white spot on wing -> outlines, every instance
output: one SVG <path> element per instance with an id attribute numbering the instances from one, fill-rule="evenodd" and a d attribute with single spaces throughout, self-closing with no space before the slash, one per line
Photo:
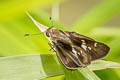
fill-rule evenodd
<path id="1" fill-rule="evenodd" d="M 85 45 L 81 45 L 81 47 L 85 50 L 87 50 L 87 46 Z"/>
<path id="2" fill-rule="evenodd" d="M 76 54 L 77 53 L 73 47 L 72 52 Z"/>
<path id="3" fill-rule="evenodd" d="M 82 50 L 80 50 L 80 51 L 82 55 Z"/>
<path id="4" fill-rule="evenodd" d="M 94 46 L 97 47 L 97 44 L 99 43 L 94 43 Z"/>
<path id="5" fill-rule="evenodd" d="M 78 51 L 78 55 L 82 55 L 79 53 Z"/>
<path id="6" fill-rule="evenodd" d="M 83 42 L 85 42 L 85 40 L 80 40 Z"/>
<path id="7" fill-rule="evenodd" d="M 88 47 L 89 50 L 91 50 L 91 47 Z"/>
<path id="8" fill-rule="evenodd" d="M 72 48 L 72 51 L 75 56 L 78 57 L 78 55 L 82 55 L 80 53 L 75 50 L 75 48 Z"/>
<path id="9" fill-rule="evenodd" d="M 86 40 L 81 40 L 82 42 L 82 44 L 86 44 L 85 41 Z"/>

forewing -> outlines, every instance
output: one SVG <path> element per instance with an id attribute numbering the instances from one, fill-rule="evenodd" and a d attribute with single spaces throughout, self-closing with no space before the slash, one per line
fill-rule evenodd
<path id="1" fill-rule="evenodd" d="M 90 55 L 91 56 L 91 60 L 95 60 L 103 57 L 107 55 L 110 49 L 108 46 L 102 43 L 96 41 L 90 38 L 83 35 L 77 34 L 79 33 L 71 32 L 65 32 L 65 33 L 71 40 L 73 44 L 83 49 L 84 50 L 86 55 Z"/>
<path id="2" fill-rule="evenodd" d="M 58 43 L 55 43 L 53 42 L 55 50 L 56 51 L 57 55 L 60 58 L 60 60 L 68 69 L 75 69 L 81 67 L 81 64 L 79 63 L 78 59 L 73 55 L 73 53 L 71 52 L 72 51 L 67 49 L 67 48 L 64 47 L 65 44 L 61 43 L 58 42 Z M 69 46 L 70 47 L 70 46 Z M 70 49 L 70 48 L 69 49 Z"/>

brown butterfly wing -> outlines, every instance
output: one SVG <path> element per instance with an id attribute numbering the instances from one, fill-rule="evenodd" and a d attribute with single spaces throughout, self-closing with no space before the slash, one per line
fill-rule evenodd
<path id="1" fill-rule="evenodd" d="M 57 41 L 57 43 L 55 43 L 53 42 L 55 50 L 56 51 L 58 56 L 63 64 L 69 69 L 75 69 L 80 67 L 84 67 L 88 65 L 89 63 L 90 65 L 91 59 L 90 55 L 85 54 L 85 51 L 81 48 L 76 48 L 78 47 L 74 46 L 74 50 L 73 52 L 73 48 L 71 44 L 67 44 L 62 41 Z M 80 49 L 80 51 L 78 50 Z M 81 52 L 82 50 L 82 54 Z"/>
<path id="2" fill-rule="evenodd" d="M 107 55 L 110 49 L 107 45 L 103 44 L 104 43 L 97 42 L 94 40 L 90 38 L 83 35 L 77 34 L 79 33 L 71 32 L 65 32 L 65 33 L 71 40 L 73 44 L 80 47 L 84 50 L 86 55 L 90 55 L 91 59 L 91 60 L 95 60 L 101 58 L 102 58 Z M 86 46 L 85 49 L 83 45 L 82 47 L 83 44 L 84 41 L 84 45 Z"/>
<path id="3" fill-rule="evenodd" d="M 81 65 L 78 60 L 73 54 L 70 49 L 71 49 L 71 46 L 63 43 L 62 42 L 54 43 L 53 41 L 54 47 L 56 52 L 58 57 L 59 57 L 61 62 L 69 69 L 75 69 L 81 67 Z M 65 47 L 66 46 L 68 47 Z"/>

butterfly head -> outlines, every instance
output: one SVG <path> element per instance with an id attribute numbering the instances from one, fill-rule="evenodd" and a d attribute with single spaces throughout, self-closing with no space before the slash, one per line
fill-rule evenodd
<path id="1" fill-rule="evenodd" d="M 48 29 L 47 30 L 45 33 L 46 37 L 50 39 L 52 41 L 57 42 L 59 40 L 68 40 L 69 39 L 65 34 L 64 32 L 53 27 L 52 27 Z"/>

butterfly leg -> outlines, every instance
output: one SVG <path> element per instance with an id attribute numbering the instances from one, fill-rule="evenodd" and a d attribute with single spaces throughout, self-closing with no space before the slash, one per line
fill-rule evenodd
<path id="1" fill-rule="evenodd" d="M 54 47 L 51 43 L 48 43 L 51 48 L 49 51 L 55 52 Z"/>

